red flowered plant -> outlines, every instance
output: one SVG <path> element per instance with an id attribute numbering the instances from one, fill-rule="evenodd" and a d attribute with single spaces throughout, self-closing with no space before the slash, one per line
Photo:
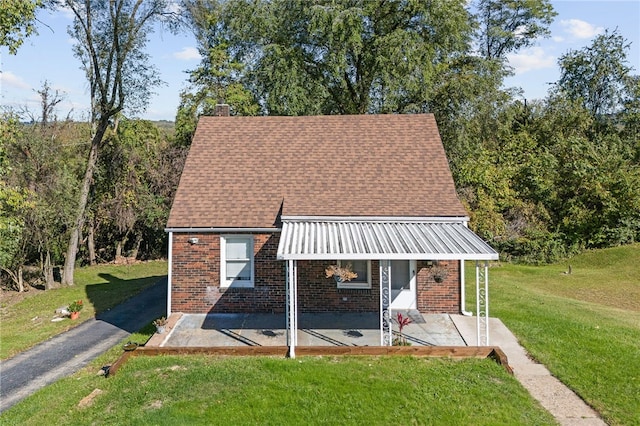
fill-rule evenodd
<path id="1" fill-rule="evenodd" d="M 399 337 L 394 340 L 394 344 L 398 346 L 409 346 L 410 344 L 406 339 L 406 337 L 403 332 L 404 327 L 412 323 L 411 318 L 403 316 L 402 313 L 398 312 L 395 321 L 397 322 L 399 330 Z"/>

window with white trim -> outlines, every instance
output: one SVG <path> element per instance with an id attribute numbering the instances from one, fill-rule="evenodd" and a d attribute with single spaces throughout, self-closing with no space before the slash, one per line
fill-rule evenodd
<path id="1" fill-rule="evenodd" d="M 357 274 L 357 278 L 348 281 L 338 282 L 337 284 L 338 288 L 365 289 L 371 289 L 371 260 L 338 260 L 337 264 L 339 267 L 351 265 L 351 270 Z"/>
<path id="2" fill-rule="evenodd" d="M 221 263 L 220 268 L 221 274 L 220 287 L 254 287 L 254 261 L 253 248 L 254 244 L 252 235 L 221 235 L 220 240 L 220 259 Z"/>

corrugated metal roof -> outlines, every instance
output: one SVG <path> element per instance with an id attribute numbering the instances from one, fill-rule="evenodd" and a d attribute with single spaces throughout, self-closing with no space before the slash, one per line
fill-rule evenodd
<path id="1" fill-rule="evenodd" d="M 498 253 L 461 222 L 423 221 L 342 221 L 320 220 L 284 220 L 277 255 L 279 259 L 311 259 L 325 260 L 348 259 L 419 259 L 442 260 L 462 259 L 467 260 L 498 260 Z"/>

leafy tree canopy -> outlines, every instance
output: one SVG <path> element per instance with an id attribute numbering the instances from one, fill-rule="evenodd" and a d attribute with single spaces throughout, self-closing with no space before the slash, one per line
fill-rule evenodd
<path id="1" fill-rule="evenodd" d="M 7 46 L 10 54 L 16 54 L 18 49 L 23 44 L 24 39 L 36 33 L 36 13 L 38 9 L 46 6 L 52 1 L 38 0 L 0 0 L 0 46 Z"/>
<path id="2" fill-rule="evenodd" d="M 192 20 L 200 39 L 210 43 L 215 40 L 229 58 L 228 75 L 251 91 L 264 113 L 288 115 L 321 114 L 352 114 L 372 112 L 408 112 L 425 110 L 426 93 L 432 85 L 439 68 L 453 58 L 469 50 L 472 33 L 471 23 L 464 1 L 448 1 L 438 0 L 433 2 L 368 0 L 341 2 L 322 0 L 261 0 L 257 1 L 235 0 L 210 6 L 210 16 L 215 15 L 216 24 L 204 29 L 201 18 Z M 211 64 L 219 64 L 205 55 L 204 69 L 211 75 Z M 232 70 L 231 64 L 243 64 L 240 69 Z"/>
<path id="3" fill-rule="evenodd" d="M 630 44 L 621 36 L 617 30 L 611 31 L 607 30 L 604 34 L 596 36 L 591 45 L 579 50 L 573 50 L 561 56 L 558 61 L 561 73 L 560 78 L 555 85 L 556 89 L 563 92 L 569 99 L 579 101 L 595 116 L 619 112 L 625 100 L 633 90 L 633 84 L 638 85 L 637 80 L 630 79 L 631 68 L 627 61 L 627 54 Z"/>
<path id="4" fill-rule="evenodd" d="M 557 14 L 554 10 L 549 0 L 478 0 L 477 5 L 477 19 L 480 25 L 478 36 L 481 53 L 486 59 L 504 59 L 506 55 L 522 48 L 532 46 L 539 37 L 548 37 L 550 33 L 548 28 Z"/>

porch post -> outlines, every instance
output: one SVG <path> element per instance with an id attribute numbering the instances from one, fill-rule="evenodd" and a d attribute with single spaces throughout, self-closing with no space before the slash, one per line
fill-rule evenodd
<path id="1" fill-rule="evenodd" d="M 477 323 L 477 346 L 489 346 L 489 309 L 488 286 L 488 261 L 485 260 L 483 265 L 480 265 L 480 261 L 476 261 L 476 301 Z"/>
<path id="2" fill-rule="evenodd" d="M 390 260 L 379 260 L 380 268 L 380 320 L 381 342 L 381 346 L 392 346 L 392 332 L 390 306 L 391 297 L 390 280 Z"/>
<path id="3" fill-rule="evenodd" d="M 286 266 L 287 271 L 286 278 L 286 311 L 287 333 L 287 344 L 289 347 L 289 358 L 295 358 L 295 347 L 297 344 L 297 265 L 295 260 L 288 260 Z"/>

